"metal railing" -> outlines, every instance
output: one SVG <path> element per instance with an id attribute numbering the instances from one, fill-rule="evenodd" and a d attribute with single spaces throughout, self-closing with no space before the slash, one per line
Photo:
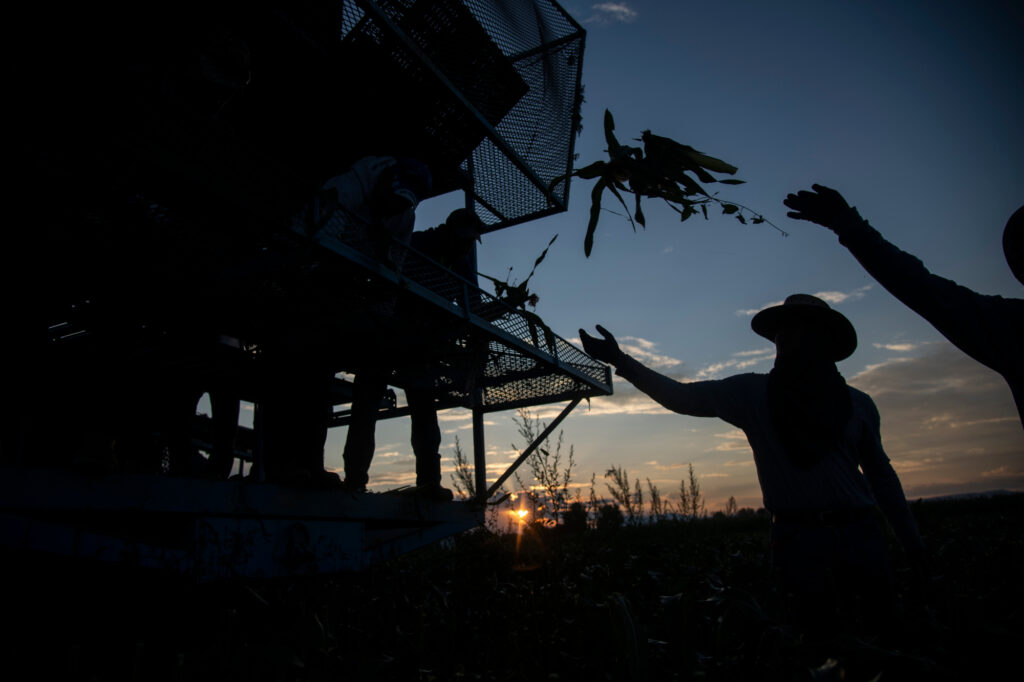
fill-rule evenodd
<path id="1" fill-rule="evenodd" d="M 355 232 L 343 228 L 347 217 L 339 210 L 313 237 L 315 241 L 340 259 L 341 267 L 354 267 L 379 284 L 380 297 L 372 303 L 378 310 L 389 310 L 400 293 L 412 295 L 435 314 L 440 322 L 462 323 L 450 345 L 452 362 L 440 363 L 437 368 L 443 376 L 438 377 L 439 385 L 450 384 L 450 404 L 473 404 L 487 412 L 608 394 L 612 392 L 610 368 L 556 334 L 535 314 L 520 308 L 514 308 L 411 247 L 394 241 L 388 250 L 392 263 L 386 264 L 369 252 L 369 244 Z M 451 377 L 461 371 L 473 373 L 478 396 L 472 401 L 463 382 Z M 465 362 L 480 363 L 467 368 Z M 394 321 L 400 327 L 402 319 Z"/>

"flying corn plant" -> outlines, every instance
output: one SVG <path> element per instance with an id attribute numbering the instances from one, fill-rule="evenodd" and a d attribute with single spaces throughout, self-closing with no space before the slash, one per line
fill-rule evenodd
<path id="1" fill-rule="evenodd" d="M 535 261 L 532 269 L 525 279 L 520 284 L 514 284 L 510 281 L 512 268 L 510 267 L 505 280 L 500 280 L 494 277 L 478 272 L 478 275 L 490 280 L 494 286 L 496 298 L 506 303 L 511 307 L 525 310 L 526 305 L 536 307 L 539 297 L 530 291 L 527 286 L 530 280 L 536 271 L 537 266 L 541 264 L 546 257 L 550 248 L 558 237 L 556 233 Z"/>
<path id="2" fill-rule="evenodd" d="M 711 173 L 734 175 L 738 168 L 719 159 L 707 155 L 691 147 L 644 130 L 639 140 L 643 148 L 620 144 L 614 133 L 615 124 L 611 111 L 605 110 L 604 129 L 609 160 L 600 160 L 557 178 L 551 183 L 551 187 L 571 176 L 596 181 L 591 191 L 590 215 L 584 242 L 585 256 L 590 257 L 605 190 L 610 190 L 626 211 L 626 215 L 635 232 L 637 223 L 646 228 L 646 222 L 641 205 L 641 197 L 662 199 L 685 220 L 699 212 L 708 219 L 708 204 L 719 204 L 723 214 L 732 215 L 742 224 L 768 224 L 784 235 L 788 234 L 758 213 L 738 203 L 721 199 L 705 190 L 701 184 L 719 183 L 738 186 L 746 181 L 733 178 L 717 179 Z M 634 194 L 634 210 L 629 209 L 622 193 Z"/>
<path id="3" fill-rule="evenodd" d="M 531 270 L 524 280 L 517 284 L 512 283 L 511 278 L 512 267 L 510 267 L 504 281 L 479 272 L 477 274 L 492 282 L 497 300 L 501 301 L 518 311 L 519 315 L 527 321 L 530 333 L 535 346 L 539 345 L 538 329 L 542 333 L 549 349 L 555 346 L 555 337 L 552 331 L 538 315 L 526 309 L 528 305 L 535 308 L 539 300 L 539 296 L 528 289 L 528 285 L 537 268 L 544 260 L 558 236 L 556 233 L 548 243 L 541 254 L 536 258 Z"/>

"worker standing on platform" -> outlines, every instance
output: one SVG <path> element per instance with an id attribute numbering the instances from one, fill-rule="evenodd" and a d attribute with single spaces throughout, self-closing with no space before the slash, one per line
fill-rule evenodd
<path id="1" fill-rule="evenodd" d="M 415 338 L 403 355 L 406 362 L 411 357 L 422 357 L 414 376 L 408 380 L 404 390 L 410 410 L 411 440 L 416 462 L 417 490 L 432 500 L 445 501 L 453 499 L 452 492 L 441 486 L 440 446 L 441 436 L 437 420 L 436 393 L 434 372 L 436 351 L 450 341 L 450 329 L 440 327 L 434 319 L 424 320 L 410 310 L 400 307 L 396 312 L 396 323 L 399 328 L 416 329 Z M 343 456 L 345 465 L 345 486 L 354 491 L 363 491 L 368 481 L 368 472 L 375 448 L 375 424 L 381 398 L 387 386 L 387 378 L 395 362 L 393 358 L 375 358 L 362 370 L 356 373 L 352 406 L 352 418 L 348 428 Z M 483 224 L 475 213 L 466 209 L 456 209 L 440 226 L 412 234 L 410 244 L 416 250 L 439 263 L 475 287 L 477 282 L 474 248 L 479 241 Z M 461 294 L 461 288 L 446 291 L 443 283 L 430 287 L 439 294 L 453 300 Z"/>
<path id="2" fill-rule="evenodd" d="M 261 407 L 261 423 L 266 480 L 325 488 L 340 485 L 339 475 L 323 470 L 324 448 L 331 411 L 330 387 L 338 367 L 332 358 L 329 338 L 318 330 L 319 320 L 307 319 L 309 312 L 298 311 L 294 324 L 280 325 L 262 351 L 265 389 Z M 393 267 L 402 256 L 391 245 L 396 241 L 407 244 L 414 225 L 416 205 L 431 192 L 431 175 L 426 165 L 414 159 L 397 159 L 390 157 L 367 157 L 358 161 L 345 173 L 328 180 L 313 201 L 308 214 L 295 227 L 329 248 L 332 239 L 344 242 Z"/>
<path id="3" fill-rule="evenodd" d="M 392 267 L 399 265 L 402 255 L 399 249 L 392 246 L 393 242 L 407 245 L 414 228 L 416 205 L 431 191 L 432 181 L 429 169 L 416 159 L 371 156 L 359 159 L 346 173 L 333 177 L 326 181 L 310 207 L 311 215 L 306 216 L 302 228 L 319 243 L 329 245 L 332 240 L 348 244 Z"/>

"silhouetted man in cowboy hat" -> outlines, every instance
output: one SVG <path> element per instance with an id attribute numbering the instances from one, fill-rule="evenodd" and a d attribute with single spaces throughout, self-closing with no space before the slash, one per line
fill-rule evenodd
<path id="1" fill-rule="evenodd" d="M 871 607 L 864 615 L 874 620 L 883 616 L 893 601 L 884 533 L 878 525 L 876 509 L 880 509 L 912 560 L 919 561 L 923 546 L 900 483 L 881 445 L 879 414 L 870 396 L 847 385 L 834 363 L 851 356 L 857 345 L 856 332 L 847 318 L 816 297 L 795 293 L 779 305 L 760 311 L 752 320 L 753 331 L 775 342 L 777 353 L 774 367 L 769 374 L 745 373 L 719 380 L 682 383 L 653 371 L 622 352 L 612 334 L 598 325 L 603 340 L 579 331 L 586 352 L 615 366 L 617 373 L 663 406 L 680 414 L 720 418 L 744 431 L 752 449 L 765 507 L 772 515 L 773 562 L 786 591 L 797 596 L 793 603 L 797 618 L 815 627 L 832 624 L 830 608 L 855 594 Z"/>
<path id="2" fill-rule="evenodd" d="M 1002 375 L 1010 387 L 1021 419 L 1024 424 L 1024 357 L 1020 352 L 1024 336 L 1024 299 L 1006 298 L 995 295 L 984 295 L 928 271 L 920 260 L 885 240 L 836 190 L 815 183 L 812 190 L 789 194 L 783 203 L 792 209 L 788 216 L 823 225 L 838 235 L 839 239 L 875 279 L 897 298 L 928 321 L 951 342 L 971 357 Z M 1002 238 L 1005 257 L 1015 277 L 1024 284 L 1024 205 L 1008 219 Z"/>

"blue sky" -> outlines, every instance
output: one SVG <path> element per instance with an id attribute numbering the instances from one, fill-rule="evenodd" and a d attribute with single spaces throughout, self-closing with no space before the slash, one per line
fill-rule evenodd
<path id="1" fill-rule="evenodd" d="M 1005 221 L 1024 201 L 1024 96 L 1021 91 L 1023 9 L 1011 2 L 778 1 L 719 0 L 712 3 L 666 2 L 562 3 L 587 31 L 583 78 L 585 94 L 578 166 L 603 157 L 602 114 L 611 109 L 622 142 L 649 129 L 734 164 L 747 185 L 721 188 L 721 196 L 751 207 L 788 232 L 787 238 L 767 225 L 745 226 L 724 215 L 683 223 L 662 203 L 646 203 L 647 229 L 634 234 L 623 216 L 604 212 L 590 259 L 582 255 L 591 183 L 573 181 L 569 211 L 485 236 L 478 254 L 481 272 L 521 280 L 553 234 L 559 237 L 530 285 L 541 298 L 536 310 L 559 335 L 574 340 L 580 327 L 606 326 L 638 359 L 684 381 L 770 370 L 774 349 L 749 328 L 751 313 L 796 292 L 821 295 L 851 320 L 859 333 L 859 350 L 839 367 L 849 382 L 873 395 L 881 411 L 883 441 L 910 497 L 1004 488 L 1024 490 L 1024 435 L 1008 389 L 998 375 L 970 360 L 872 280 L 827 229 L 786 218 L 785 195 L 818 182 L 838 189 L 887 239 L 921 258 L 932 271 L 984 293 L 1020 298 L 1024 290 L 1006 267 L 1000 240 Z M 618 379 L 614 395 L 579 407 L 563 424 L 565 443 L 574 445 L 578 482 L 586 485 L 614 464 L 674 495 L 691 461 L 713 510 L 733 494 L 742 506 L 761 506 L 749 445 L 741 434 L 724 422 L 669 414 Z M 411 483 L 413 469 L 407 420 L 380 422 L 370 489 Z M 486 435 L 492 480 L 521 446 L 508 413 L 488 416 Z M 442 413 L 446 457 L 457 434 L 468 451 L 471 438 L 467 411 Z M 447 195 L 421 205 L 416 229 L 436 225 L 462 198 Z M 327 466 L 340 469 L 343 427 L 328 437 Z M 563 407 L 557 405 L 534 411 L 548 419 Z"/>

